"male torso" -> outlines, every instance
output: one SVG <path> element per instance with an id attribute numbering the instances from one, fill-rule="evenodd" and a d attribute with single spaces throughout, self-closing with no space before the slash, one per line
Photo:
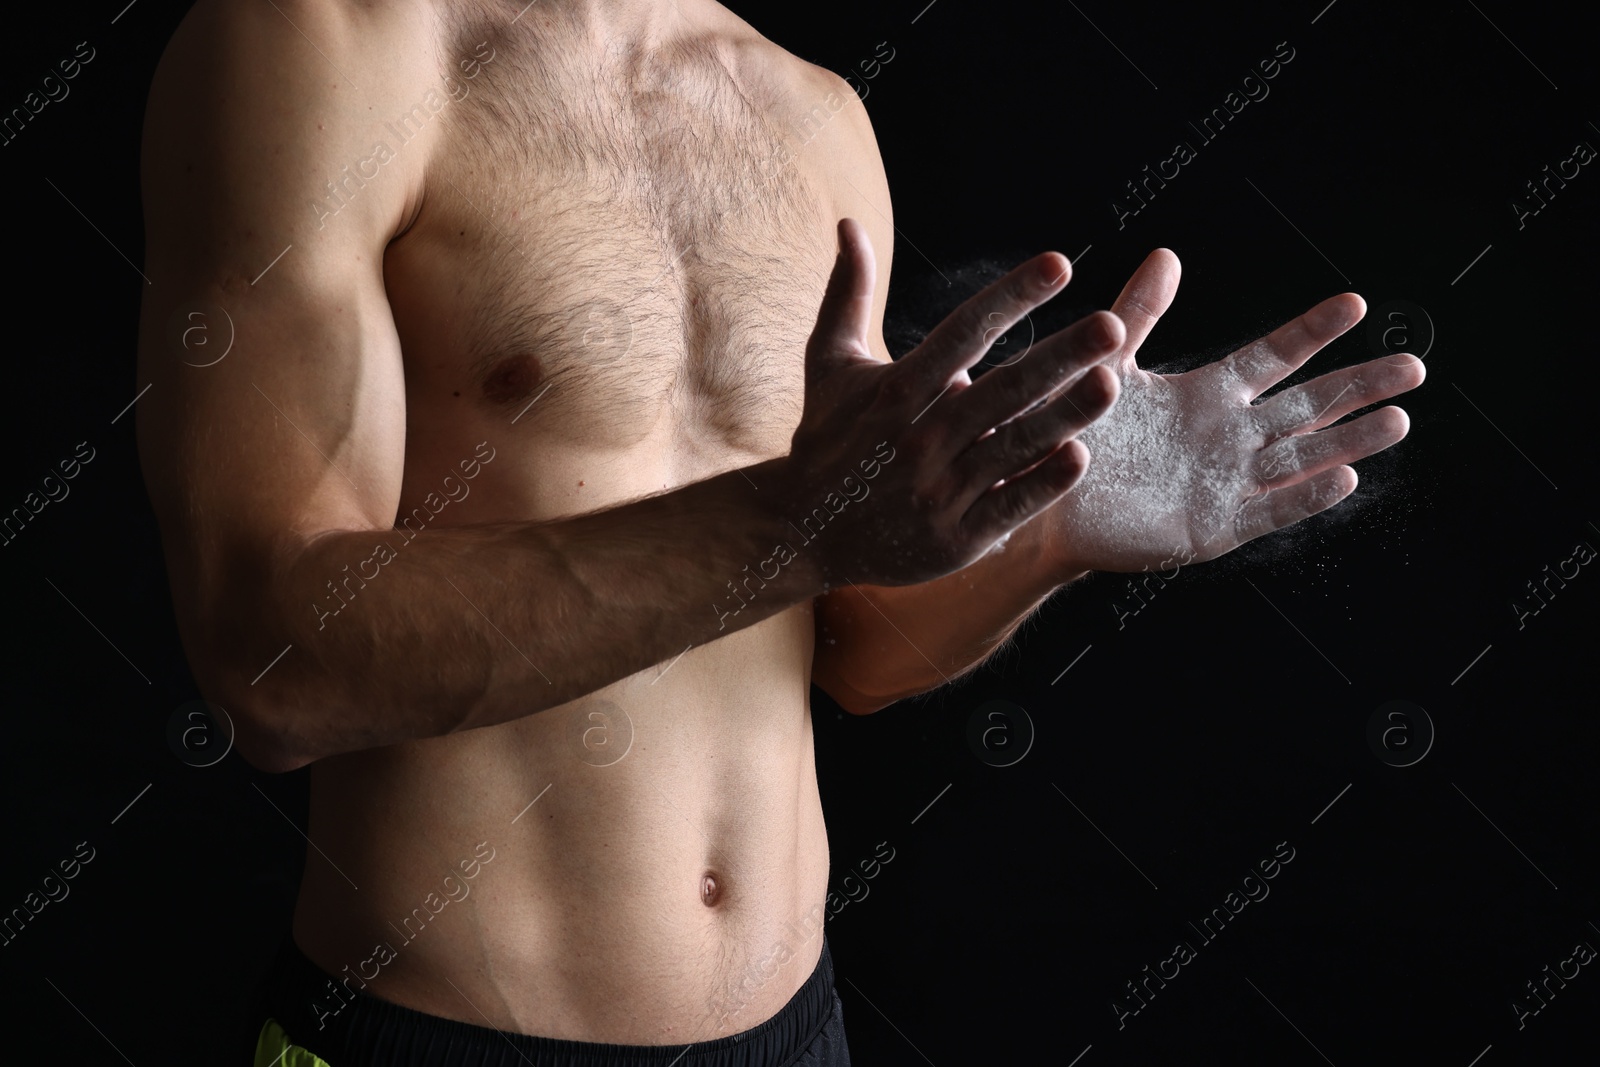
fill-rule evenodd
<path id="1" fill-rule="evenodd" d="M 412 218 L 384 255 L 383 276 L 405 360 L 405 481 L 397 521 L 413 527 L 555 518 L 596 510 L 783 454 L 800 413 L 804 346 L 832 262 L 836 219 L 873 213 L 830 168 L 829 147 L 844 143 L 817 123 L 838 83 L 777 49 L 721 8 L 692 2 L 660 13 L 653 47 L 556 5 L 439 0 L 437 77 L 405 99 L 369 99 L 375 139 L 391 153 L 358 173 L 422 174 Z M 421 1011 L 498 1028 L 579 1040 L 647 1044 L 702 1040 L 748 1028 L 779 1009 L 816 965 L 829 866 L 808 706 L 814 620 L 804 604 L 569 704 L 500 726 L 326 759 L 312 766 L 312 839 L 293 929 L 301 949 L 332 975 L 362 974 L 369 992 Z M 340 185 L 314 207 L 327 227 L 366 187 L 330 174 Z M 527 656 L 546 675 L 564 667 L 507 644 L 505 656 Z M 327 606 L 361 612 L 359 583 L 353 597 Z M 462 461 L 478 461 L 472 480 L 462 481 Z"/>

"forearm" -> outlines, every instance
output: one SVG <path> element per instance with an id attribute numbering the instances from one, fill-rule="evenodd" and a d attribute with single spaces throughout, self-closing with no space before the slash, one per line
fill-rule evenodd
<path id="1" fill-rule="evenodd" d="M 1064 571 L 1046 538 L 1048 512 L 1016 530 L 1005 544 L 966 568 L 934 581 L 905 587 L 848 586 L 818 599 L 816 652 L 812 679 L 850 711 L 863 714 L 947 683 L 983 664 L 1058 587 L 1082 575 Z"/>
<path id="2" fill-rule="evenodd" d="M 803 553 L 774 561 L 775 546 L 792 540 L 776 502 L 782 481 L 773 462 L 751 470 L 760 492 L 737 471 L 608 510 L 551 522 L 330 533 L 286 549 L 248 610 L 231 615 L 233 638 L 250 653 L 228 658 L 229 681 L 218 689 L 242 708 L 262 764 L 286 769 L 329 755 L 497 724 L 562 704 L 814 597 L 824 589 L 818 562 Z M 288 651 L 253 683 L 249 680 L 288 645 Z"/>

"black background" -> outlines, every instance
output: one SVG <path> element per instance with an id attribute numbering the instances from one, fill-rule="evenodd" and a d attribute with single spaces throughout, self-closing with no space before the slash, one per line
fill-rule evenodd
<path id="1" fill-rule="evenodd" d="M 998 660 L 960 684 L 857 720 L 814 691 L 818 757 L 837 891 L 858 895 L 828 923 L 856 1063 L 1335 1062 L 1546 1063 L 1591 1044 L 1600 975 L 1589 965 L 1519 1031 L 1512 998 L 1600 931 L 1591 852 L 1597 814 L 1593 615 L 1600 582 L 1587 566 L 1520 628 L 1512 600 L 1600 533 L 1593 469 L 1595 185 L 1590 165 L 1519 226 L 1512 199 L 1581 141 L 1600 147 L 1591 37 L 1567 8 L 1508 3 L 1171 6 L 1091 3 L 1058 7 L 918 0 L 904 4 L 733 5 L 769 38 L 863 83 L 895 198 L 894 337 L 913 338 L 985 279 L 1044 247 L 1079 258 L 1069 292 L 1035 321 L 1047 329 L 1109 302 L 1150 248 L 1172 247 L 1185 264 L 1177 303 L 1146 345 L 1144 363 L 1214 359 L 1338 291 L 1424 307 L 1435 331 L 1405 443 L 1361 465 L 1358 494 L 1331 513 L 1178 576 L 1118 628 L 1123 579 L 1099 575 L 1058 594 Z M 0 110 L 10 110 L 84 39 L 97 56 L 0 156 L 9 225 L 4 510 L 16 506 L 84 439 L 97 451 L 70 489 L 0 550 L 10 619 L 1 912 L 15 907 L 82 840 L 97 856 L 0 954 L 11 1041 L 46 1031 L 65 1062 L 221 1062 L 216 1044 L 286 927 L 304 849 L 305 773 L 267 777 L 230 756 L 208 769 L 185 766 L 167 745 L 168 720 L 195 692 L 176 637 L 156 532 L 136 465 L 131 400 L 142 251 L 136 164 L 144 92 L 184 3 L 111 1 L 7 13 Z M 1295 59 L 1121 230 L 1110 203 L 1171 147 L 1282 41 Z M 966 742 L 973 710 L 995 697 L 1025 708 L 1036 736 L 1014 766 L 987 766 Z M 1390 699 L 1424 707 L 1437 734 L 1423 760 L 1387 766 L 1367 743 L 1368 719 Z M 1295 857 L 1212 943 L 1189 930 L 1283 841 Z M 1199 956 L 1120 1028 L 1113 1001 L 1183 939 Z M 1299 377 L 1378 355 L 1363 325 L 1327 349 Z M 895 855 L 870 881 L 842 882 L 883 841 Z M 869 81 L 857 66 L 894 49 Z"/>

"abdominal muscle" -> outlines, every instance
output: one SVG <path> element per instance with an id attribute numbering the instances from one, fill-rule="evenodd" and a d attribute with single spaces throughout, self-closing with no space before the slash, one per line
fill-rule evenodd
<path id="1" fill-rule="evenodd" d="M 670 1044 L 705 1040 L 745 1030 L 776 1014 L 813 971 L 820 955 L 828 865 L 826 835 L 816 781 L 808 693 L 813 634 L 812 608 L 807 602 L 572 702 L 500 726 L 323 760 L 312 768 L 310 840 L 294 924 L 295 942 L 323 971 L 377 997 L 434 1015 L 508 1031 L 581 1041 L 627 1044 Z"/>

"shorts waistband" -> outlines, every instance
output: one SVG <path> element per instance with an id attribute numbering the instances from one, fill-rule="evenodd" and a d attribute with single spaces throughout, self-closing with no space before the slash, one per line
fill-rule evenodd
<path id="1" fill-rule="evenodd" d="M 727 1037 L 689 1044 L 644 1046 L 584 1042 L 506 1032 L 420 1012 L 341 985 L 286 938 L 267 979 L 263 1006 L 292 1042 L 335 1067 L 561 1067 L 778 1067 L 797 1057 L 828 1021 L 835 995 L 831 954 L 824 934 L 821 956 L 813 973 L 777 1014 L 753 1027 Z"/>

